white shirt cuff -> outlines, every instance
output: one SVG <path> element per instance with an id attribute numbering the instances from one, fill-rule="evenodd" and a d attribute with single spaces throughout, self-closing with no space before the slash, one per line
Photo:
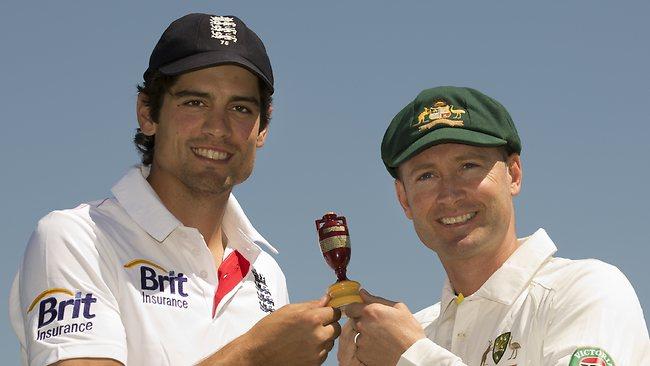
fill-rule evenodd
<path id="1" fill-rule="evenodd" d="M 417 341 L 402 354 L 396 366 L 415 366 L 428 365 L 451 366 L 459 366 L 464 365 L 461 359 L 452 353 L 436 344 L 428 338 L 424 338 Z"/>

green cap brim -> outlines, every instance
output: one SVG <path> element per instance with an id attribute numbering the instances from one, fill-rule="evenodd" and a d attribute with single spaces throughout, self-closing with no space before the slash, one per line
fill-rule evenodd
<path id="1" fill-rule="evenodd" d="M 423 136 L 418 140 L 411 144 L 408 148 L 398 155 L 391 166 L 395 168 L 403 162 L 428 147 L 443 143 L 458 143 L 476 146 L 491 147 L 505 146 L 507 141 L 494 136 L 475 131 L 452 127 L 443 127 L 430 132 Z"/>

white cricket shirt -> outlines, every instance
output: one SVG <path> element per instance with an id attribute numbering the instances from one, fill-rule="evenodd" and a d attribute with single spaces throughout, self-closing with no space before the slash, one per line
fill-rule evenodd
<path id="1" fill-rule="evenodd" d="M 459 302 L 448 280 L 443 288 L 441 302 L 414 314 L 425 330 L 427 338 L 417 341 L 401 357 L 397 365 L 421 365 L 458 366 L 462 365 L 539 366 L 633 366 L 650 365 L 650 342 L 645 320 L 637 296 L 627 278 L 615 267 L 597 260 L 572 260 L 552 257 L 557 249 L 544 230 L 540 229 L 530 237 L 519 240 L 521 245 L 476 293 Z"/>
<path id="2" fill-rule="evenodd" d="M 73 209 L 52 212 L 40 220 L 27 246 L 23 261 L 15 278 L 10 297 L 10 315 L 13 328 L 20 342 L 23 364 L 46 365 L 63 359 L 89 357 L 114 359 L 128 365 L 191 365 L 206 357 L 246 331 L 268 313 L 288 303 L 285 278 L 277 262 L 258 247 L 259 242 L 277 253 L 251 225 L 235 198 L 231 194 L 223 219 L 223 230 L 229 241 L 222 265 L 217 269 L 203 237 L 196 229 L 183 226 L 165 207 L 146 180 L 149 170 L 145 167 L 133 167 L 112 189 L 113 197 L 79 206 Z"/>

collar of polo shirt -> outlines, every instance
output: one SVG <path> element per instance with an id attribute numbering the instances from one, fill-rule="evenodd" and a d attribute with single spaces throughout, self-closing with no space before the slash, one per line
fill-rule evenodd
<path id="1" fill-rule="evenodd" d="M 151 236 L 161 243 L 177 228 L 183 225 L 164 205 L 146 179 L 149 174 L 149 166 L 136 165 L 111 189 L 112 193 L 131 218 Z M 240 252 L 244 257 L 252 263 L 260 252 L 260 245 L 265 245 L 274 255 L 279 253 L 252 225 L 233 194 L 231 192 L 222 221 L 222 229 L 227 238 L 229 247 Z"/>
<path id="2" fill-rule="evenodd" d="M 524 289 L 529 286 L 530 281 L 542 265 L 546 261 L 558 250 L 544 229 L 539 229 L 532 235 L 525 238 L 518 239 L 519 247 L 489 279 L 474 294 L 465 297 L 465 301 L 478 298 L 483 298 L 511 306 Z M 457 298 L 448 278 L 443 287 L 441 299 L 441 306 L 443 310 Z"/>

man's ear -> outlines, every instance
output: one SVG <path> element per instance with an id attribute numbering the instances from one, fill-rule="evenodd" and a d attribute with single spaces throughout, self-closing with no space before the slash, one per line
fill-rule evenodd
<path id="1" fill-rule="evenodd" d="M 520 193 L 521 189 L 522 179 L 522 169 L 520 155 L 515 153 L 508 155 L 507 163 L 508 171 L 510 178 L 510 192 L 512 196 L 516 196 Z"/>
<path id="2" fill-rule="evenodd" d="M 409 203 L 407 198 L 404 185 L 402 181 L 398 179 L 395 179 L 395 188 L 398 200 L 406 216 L 410 220 L 414 219 L 413 218 Z"/>
<path id="3" fill-rule="evenodd" d="M 259 148 L 263 147 L 268 134 L 269 124 L 273 111 L 273 104 L 269 104 L 268 106 L 267 115 L 267 122 L 265 128 L 258 133 L 256 144 L 256 147 Z M 261 114 L 260 112 L 260 118 L 261 116 L 262 112 Z"/>
<path id="4" fill-rule="evenodd" d="M 267 125 L 264 129 L 259 132 L 256 141 L 256 147 L 259 148 L 263 147 L 264 144 L 268 134 L 268 130 L 269 126 Z"/>
<path id="5" fill-rule="evenodd" d="M 148 97 L 143 93 L 139 93 L 137 99 L 137 104 L 136 111 L 137 117 L 141 132 L 147 136 L 151 136 L 155 135 L 157 128 L 158 124 L 151 118 L 150 108 L 148 105 Z"/>

